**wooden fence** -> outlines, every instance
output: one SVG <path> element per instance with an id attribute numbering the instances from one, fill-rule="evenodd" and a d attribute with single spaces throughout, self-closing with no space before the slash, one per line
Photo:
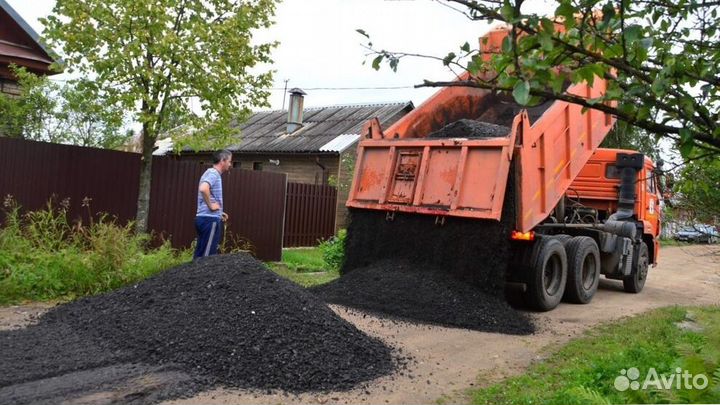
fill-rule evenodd
<path id="1" fill-rule="evenodd" d="M 13 139 L 0 137 L 0 199 L 10 195 L 27 211 L 44 207 L 53 195 L 56 204 L 67 198 L 70 202 L 69 215 L 73 220 L 79 219 L 85 222 L 98 213 L 108 213 L 124 224 L 135 218 L 141 157 L 137 154 Z M 246 241 L 260 260 L 280 260 L 284 239 L 287 246 L 311 246 L 333 235 L 336 193 L 333 187 L 287 183 L 285 174 L 257 171 L 233 170 L 223 176 L 225 209 L 230 217 L 226 233 L 229 242 Z M 184 162 L 162 157 L 154 159 L 149 220 L 149 227 L 159 234 L 171 238 L 174 247 L 187 247 L 195 239 L 194 220 L 198 179 L 207 166 L 201 166 L 194 162 Z M 89 206 L 81 204 L 83 200 L 89 201 Z"/>

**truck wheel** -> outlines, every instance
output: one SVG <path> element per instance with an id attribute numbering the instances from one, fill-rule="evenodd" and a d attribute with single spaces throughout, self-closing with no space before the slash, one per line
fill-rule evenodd
<path id="1" fill-rule="evenodd" d="M 630 275 L 624 278 L 623 281 L 624 291 L 632 293 L 639 293 L 643 288 L 647 277 L 649 265 L 649 252 L 646 243 L 641 241 L 638 254 L 633 262 L 633 267 Z"/>
<path id="2" fill-rule="evenodd" d="M 532 308 L 541 311 L 548 311 L 555 308 L 561 301 L 565 287 L 567 276 L 567 258 L 564 246 L 559 240 L 552 238 L 541 238 L 536 244 L 531 260 L 527 282 L 528 289 L 525 293 L 525 301 Z"/>
<path id="3" fill-rule="evenodd" d="M 572 237 L 571 235 L 563 234 L 556 234 L 558 235 L 553 235 L 552 237 L 558 240 L 565 245 Z"/>
<path id="4" fill-rule="evenodd" d="M 590 302 L 597 290 L 600 276 L 600 260 L 599 249 L 596 243 L 592 238 L 584 236 L 577 236 L 569 240 L 565 245 L 568 262 L 568 268 L 567 283 L 564 295 L 564 299 L 570 302 L 580 304 L 586 304 Z"/>

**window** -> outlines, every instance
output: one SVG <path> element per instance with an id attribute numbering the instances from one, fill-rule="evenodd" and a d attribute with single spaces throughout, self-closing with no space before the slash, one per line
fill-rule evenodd
<path id="1" fill-rule="evenodd" d="M 253 170 L 258 171 L 262 171 L 263 169 L 263 167 L 262 162 L 253 162 Z"/>
<path id="2" fill-rule="evenodd" d="M 234 161 L 233 164 L 233 168 L 235 168 L 240 169 L 241 167 L 241 162 L 239 161 Z"/>
<path id="3" fill-rule="evenodd" d="M 646 181 L 647 185 L 647 191 L 652 194 L 654 194 L 656 192 L 655 183 L 655 176 L 652 174 L 651 174 L 647 177 Z"/>
<path id="4" fill-rule="evenodd" d="M 608 164 L 606 167 L 605 176 L 606 178 L 613 179 L 618 179 L 620 178 L 620 174 L 615 165 Z"/>

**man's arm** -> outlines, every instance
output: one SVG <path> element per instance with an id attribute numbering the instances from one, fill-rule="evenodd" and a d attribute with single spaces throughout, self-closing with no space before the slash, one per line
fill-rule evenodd
<path id="1" fill-rule="evenodd" d="M 216 211 L 220 209 L 220 205 L 216 202 L 212 202 L 210 198 L 210 187 L 209 183 L 202 181 L 199 187 L 199 190 L 206 204 L 211 211 Z"/>

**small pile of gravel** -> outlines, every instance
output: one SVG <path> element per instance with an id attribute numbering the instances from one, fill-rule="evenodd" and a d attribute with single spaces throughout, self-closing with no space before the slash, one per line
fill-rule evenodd
<path id="1" fill-rule="evenodd" d="M 438 131 L 433 132 L 428 135 L 429 138 L 478 138 L 501 137 L 507 136 L 510 132 L 510 128 L 503 126 L 490 123 L 467 119 L 461 119 L 447 125 Z"/>
<path id="2" fill-rule="evenodd" d="M 312 291 L 328 302 L 352 307 L 403 319 L 439 325 L 465 328 L 482 331 L 519 335 L 531 334 L 534 330 L 533 324 L 527 315 L 510 307 L 502 297 L 492 294 L 477 286 L 454 277 L 447 270 L 430 266 L 421 266 L 400 260 L 386 260 L 367 267 L 353 270 L 334 282 L 313 288 Z"/>
<path id="3" fill-rule="evenodd" d="M 392 372 L 398 364 L 391 349 L 377 339 L 369 337 L 338 316 L 313 294 L 267 270 L 263 264 L 244 254 L 204 258 L 166 271 L 141 283 L 99 296 L 87 298 L 57 307 L 46 314 L 31 331 L 39 342 L 43 332 L 66 331 L 60 334 L 43 336 L 50 344 L 42 345 L 32 354 L 18 352 L 28 346 L 14 341 L 14 333 L 0 333 L 0 358 L 17 360 L 23 364 L 6 364 L 0 367 L 0 380 L 3 384 L 20 382 L 106 364 L 116 361 L 175 367 L 181 371 L 201 376 L 204 387 L 221 386 L 256 389 L 279 389 L 296 392 L 346 389 Z M 96 362 L 83 357 L 82 342 L 88 342 L 86 356 L 100 355 Z M 7 376 L 20 369 L 23 378 Z M 64 343 L 72 348 L 71 353 L 64 353 Z M 14 331 L 20 337 L 23 331 Z"/>

